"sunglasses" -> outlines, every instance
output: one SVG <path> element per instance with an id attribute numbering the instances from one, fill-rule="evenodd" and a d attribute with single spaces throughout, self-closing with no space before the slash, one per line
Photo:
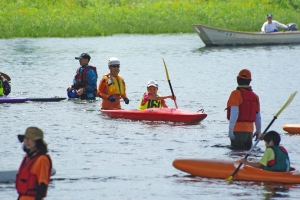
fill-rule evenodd
<path id="1" fill-rule="evenodd" d="M 109 67 L 118 68 L 121 66 L 119 65 L 112 65 Z"/>

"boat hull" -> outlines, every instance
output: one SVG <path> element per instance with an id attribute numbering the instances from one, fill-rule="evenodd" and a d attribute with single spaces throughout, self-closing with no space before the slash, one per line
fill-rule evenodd
<path id="1" fill-rule="evenodd" d="M 238 162 L 230 161 L 203 159 L 177 159 L 173 161 L 173 166 L 177 169 L 190 174 L 196 176 L 211 178 L 225 179 L 231 176 L 239 164 Z M 234 180 L 257 181 L 269 182 L 292 183 L 300 183 L 300 173 L 297 169 L 290 172 L 273 172 L 251 167 L 247 166 L 242 166 L 232 179 Z"/>
<path id="2" fill-rule="evenodd" d="M 134 120 L 159 121 L 182 122 L 187 123 L 192 123 L 199 122 L 206 118 L 207 114 L 203 112 L 191 112 L 173 108 L 148 108 L 150 109 L 140 110 L 101 110 L 101 112 L 107 115 L 112 118 L 120 118 Z"/>
<path id="3" fill-rule="evenodd" d="M 300 134 L 300 124 L 286 124 L 283 126 L 283 130 L 291 134 Z"/>
<path id="4" fill-rule="evenodd" d="M 0 183 L 3 182 L 1 183 L 10 182 L 15 182 L 17 173 L 19 171 L 15 170 L 10 170 L 6 171 L 0 171 Z M 53 167 L 51 171 L 51 176 L 54 176 L 56 173 L 56 171 Z"/>
<path id="5" fill-rule="evenodd" d="M 246 45 L 270 45 L 293 44 L 300 44 L 300 31 L 296 31 L 278 32 L 273 33 L 263 34 L 259 32 L 245 32 L 222 29 L 211 27 L 199 24 L 193 25 L 193 27 L 196 32 L 206 46 L 223 46 Z"/>
<path id="6" fill-rule="evenodd" d="M 0 104 L 3 103 L 22 103 L 29 100 L 27 99 L 29 98 L 23 97 L 8 97 L 4 96 L 6 97 L 0 97 Z"/>

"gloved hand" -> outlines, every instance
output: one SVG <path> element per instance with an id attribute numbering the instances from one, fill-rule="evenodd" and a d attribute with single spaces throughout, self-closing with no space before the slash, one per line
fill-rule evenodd
<path id="1" fill-rule="evenodd" d="M 115 102 L 116 100 L 113 96 L 109 96 L 108 99 L 110 102 Z"/>
<path id="2" fill-rule="evenodd" d="M 233 129 L 229 128 L 228 137 L 232 140 L 236 139 L 235 138 L 234 134 L 233 133 Z"/>
<path id="3" fill-rule="evenodd" d="M 123 99 L 125 102 L 125 104 L 129 104 L 129 99 L 127 97 Z"/>

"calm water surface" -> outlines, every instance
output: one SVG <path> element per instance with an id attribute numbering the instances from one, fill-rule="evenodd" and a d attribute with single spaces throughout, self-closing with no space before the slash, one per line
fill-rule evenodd
<path id="1" fill-rule="evenodd" d="M 241 69 L 248 68 L 252 73 L 252 87 L 260 97 L 263 130 L 269 123 L 275 114 L 284 104 L 292 92 L 299 89 L 300 81 L 298 76 L 300 72 L 299 64 L 300 46 L 227 47 L 217 48 L 206 48 L 196 34 L 178 34 L 174 35 L 115 35 L 110 37 L 15 39 L 0 40 L 0 52 L 2 63 L 0 70 L 10 75 L 12 80 L 12 92 L 9 96 L 34 97 L 50 97 L 59 96 L 66 97 L 66 88 L 72 83 L 72 79 L 78 66 L 78 61 L 73 58 L 83 52 L 89 52 L 92 58 L 90 64 L 97 66 L 99 77 L 108 72 L 107 61 L 110 57 L 118 57 L 121 62 L 121 73 L 127 85 L 127 93 L 130 100 L 129 106 L 122 102 L 123 109 L 136 109 L 150 79 L 158 80 L 160 94 L 169 96 L 170 92 L 163 65 L 162 58 L 166 61 L 171 81 L 177 100 L 178 108 L 196 112 L 202 107 L 209 116 L 200 123 L 191 125 L 157 122 L 135 121 L 110 119 L 99 112 L 99 100 L 92 102 L 79 101 L 45 102 L 29 102 L 21 104 L 0 104 L 2 115 L 0 142 L 0 170 L 10 170 L 17 169 L 23 156 L 21 145 L 17 139 L 17 134 L 23 134 L 27 126 L 37 126 L 44 130 L 53 164 L 57 171 L 50 185 L 47 199 L 86 199 L 212 199 L 300 199 L 300 184 L 284 184 L 236 181 L 230 184 L 223 180 L 192 177 L 172 167 L 172 161 L 177 158 L 206 158 L 236 160 L 244 156 L 247 151 L 234 151 L 228 148 L 229 140 L 227 136 L 228 124 L 224 111 L 230 92 L 236 88 L 236 76 Z M 299 93 L 293 101 L 280 115 L 271 128 L 281 133 L 283 145 L 288 149 L 292 166 L 300 169 L 299 148 L 300 135 L 288 135 L 281 129 L 284 124 L 299 123 Z M 0 184 L 0 200 L 18 199 L 13 184 Z M 261 141 L 249 159 L 254 160 L 261 157 L 265 148 Z M 168 99 L 167 104 L 171 107 L 175 107 L 173 102 Z"/>

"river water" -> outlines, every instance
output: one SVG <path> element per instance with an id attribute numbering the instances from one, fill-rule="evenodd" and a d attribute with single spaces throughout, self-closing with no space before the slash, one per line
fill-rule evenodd
<path id="1" fill-rule="evenodd" d="M 300 52 L 300 46 L 217 47 L 206 48 L 196 34 L 130 35 L 115 35 L 107 37 L 72 38 L 0 39 L 1 71 L 10 74 L 12 89 L 10 96 L 33 97 L 52 97 L 57 96 L 66 97 L 66 88 L 72 83 L 72 79 L 78 66 L 78 61 L 73 58 L 83 52 L 89 52 L 92 58 L 89 64 L 96 65 L 99 77 L 108 72 L 107 61 L 110 57 L 118 57 L 121 62 L 120 75 L 124 77 L 127 87 L 127 93 L 130 100 L 129 106 L 122 102 L 123 109 L 136 109 L 150 79 L 158 80 L 160 95 L 169 95 L 170 91 L 162 60 L 166 62 L 174 92 L 177 97 L 177 104 L 180 109 L 195 111 L 203 108 L 208 115 L 200 124 L 185 124 L 111 119 L 100 112 L 100 100 L 92 102 L 66 100 L 59 102 L 29 102 L 18 104 L 0 104 L 2 115 L 2 132 L 0 136 L 0 170 L 10 170 L 17 169 L 24 154 L 17 139 L 17 134 L 23 134 L 27 126 L 39 126 L 45 133 L 45 138 L 57 173 L 52 178 L 46 199 L 73 199 L 202 199 L 300 199 L 300 184 L 288 184 L 236 181 L 230 184 L 223 180 L 193 177 L 174 168 L 171 163 L 177 158 L 201 158 L 231 160 L 236 160 L 246 155 L 246 151 L 235 151 L 228 148 L 229 140 L 227 136 L 228 124 L 224 111 L 230 92 L 236 88 L 236 76 L 241 69 L 248 68 L 252 73 L 252 88 L 259 95 L 261 103 L 262 130 L 268 125 L 276 113 L 284 104 L 292 92 L 299 89 L 300 81 L 299 77 L 300 69 L 298 65 Z M 300 136 L 284 133 L 282 125 L 299 123 L 299 110 L 300 106 L 298 93 L 293 101 L 279 116 L 270 129 L 278 131 L 283 139 L 281 143 L 288 150 L 292 166 L 300 169 L 299 146 Z M 0 183 L 0 200 L 17 199 L 17 194 L 12 183 Z M 248 159 L 255 160 L 261 157 L 265 148 L 261 141 Z M 169 99 L 165 102 L 171 107 L 175 107 L 174 102 Z"/>

